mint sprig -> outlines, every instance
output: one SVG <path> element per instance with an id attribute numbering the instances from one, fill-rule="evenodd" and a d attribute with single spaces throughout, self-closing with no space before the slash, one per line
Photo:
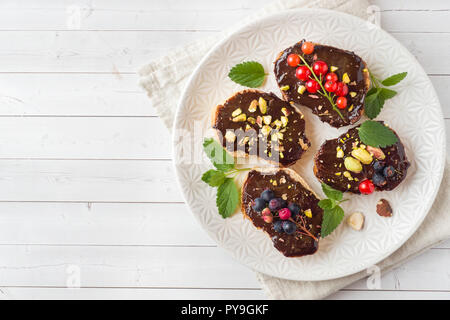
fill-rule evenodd
<path id="1" fill-rule="evenodd" d="M 397 91 L 386 88 L 381 87 L 384 86 L 392 86 L 397 84 L 401 81 L 407 76 L 407 72 L 398 73 L 391 76 L 382 81 L 378 80 L 370 71 L 371 84 L 371 88 L 368 92 L 365 99 L 365 113 L 370 119 L 374 119 L 378 116 L 382 109 L 386 100 L 393 98 L 397 93 Z"/>
<path id="2" fill-rule="evenodd" d="M 324 238 L 333 232 L 339 225 L 342 221 L 344 217 L 344 210 L 340 206 L 341 203 L 348 200 L 343 199 L 343 193 L 323 183 L 322 184 L 322 189 L 325 194 L 328 198 L 319 201 L 318 206 L 324 210 L 321 230 L 321 234 L 322 238 Z"/>
<path id="3" fill-rule="evenodd" d="M 364 144 L 369 145 L 375 147 L 386 147 L 394 144 L 398 142 L 398 138 L 391 129 L 386 126 L 380 122 L 371 120 L 368 120 L 361 124 L 361 126 L 357 128 L 359 137 Z"/>
<path id="4" fill-rule="evenodd" d="M 224 218 L 228 218 L 235 212 L 236 208 L 239 203 L 240 193 L 234 181 L 234 177 L 240 172 L 250 170 L 247 168 L 236 168 L 235 165 L 234 158 L 227 153 L 222 146 L 215 140 L 211 138 L 206 138 L 203 143 L 203 147 L 206 154 L 216 169 L 211 169 L 203 173 L 201 180 L 213 187 L 217 187 L 216 204 L 220 215 Z"/>
<path id="5" fill-rule="evenodd" d="M 261 86 L 264 82 L 265 78 L 267 74 L 265 73 L 264 68 L 261 64 L 255 61 L 249 61 L 238 64 L 231 69 L 228 75 L 231 80 L 241 85 L 252 88 L 256 88 Z"/>

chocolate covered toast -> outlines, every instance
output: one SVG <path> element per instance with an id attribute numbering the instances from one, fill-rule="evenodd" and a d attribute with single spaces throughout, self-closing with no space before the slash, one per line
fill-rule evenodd
<path id="1" fill-rule="evenodd" d="M 318 249 L 323 211 L 318 205 L 319 199 L 302 178 L 292 169 L 280 168 L 256 168 L 250 171 L 242 187 L 242 211 L 245 217 L 251 220 L 254 226 L 266 232 L 272 240 L 275 248 L 287 257 L 297 257 L 314 254 Z"/>
<path id="2" fill-rule="evenodd" d="M 219 137 L 219 141 L 227 151 L 238 157 L 256 156 L 265 160 L 284 166 L 293 165 L 309 147 L 310 143 L 305 134 L 305 121 L 302 113 L 272 93 L 267 93 L 256 90 L 245 90 L 236 93 L 223 104 L 215 107 L 212 117 L 212 125 Z"/>
<path id="3" fill-rule="evenodd" d="M 325 141 L 316 154 L 314 160 L 314 172 L 317 178 L 322 182 L 336 189 L 344 192 L 347 191 L 357 194 L 364 193 L 368 185 L 378 191 L 392 190 L 398 186 L 405 178 L 410 164 L 407 159 L 404 147 L 400 139 L 393 145 L 383 148 L 378 148 L 364 145 L 360 140 L 357 129 L 359 126 L 351 129 L 337 138 Z"/>
<path id="4" fill-rule="evenodd" d="M 274 63 L 274 73 L 279 87 L 285 100 L 310 108 L 315 115 L 319 116 L 320 120 L 329 124 L 334 127 L 346 126 L 357 122 L 363 114 L 365 97 L 370 85 L 370 76 L 365 62 L 359 56 L 352 52 L 330 46 L 310 43 L 303 40 L 281 52 Z M 305 62 L 309 65 L 310 69 L 306 66 Z"/>

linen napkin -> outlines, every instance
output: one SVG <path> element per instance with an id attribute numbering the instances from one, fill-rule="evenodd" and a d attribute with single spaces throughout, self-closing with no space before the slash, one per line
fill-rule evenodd
<path id="1" fill-rule="evenodd" d="M 188 79 L 196 66 L 213 45 L 218 41 L 218 37 L 214 36 L 191 43 L 183 47 L 174 50 L 169 54 L 157 60 L 151 62 L 140 70 L 140 84 L 147 91 L 150 102 L 157 111 L 159 116 L 168 128 L 171 129 L 179 98 Z M 450 232 L 449 195 L 447 191 L 449 186 L 449 164 L 447 160 L 443 182 L 435 202 L 427 217 L 416 233 L 399 249 L 390 256 L 378 264 L 382 274 L 392 269 L 440 242 L 450 238 Z M 290 281 L 270 276 L 257 272 L 257 277 L 266 295 L 272 299 L 321 299 L 356 281 L 364 278 L 368 275 L 365 270 L 355 274 L 338 279 L 323 281 Z M 279 0 L 268 5 L 255 14 L 228 31 L 221 33 L 223 37 L 245 24 L 255 19 L 284 10 L 296 8 L 325 8 L 344 12 L 364 18 L 368 17 L 369 3 L 365 0 Z"/>

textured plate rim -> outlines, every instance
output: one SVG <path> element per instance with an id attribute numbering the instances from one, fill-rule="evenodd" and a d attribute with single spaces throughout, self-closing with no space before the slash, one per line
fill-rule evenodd
<path id="1" fill-rule="evenodd" d="M 442 152 L 440 158 L 439 178 L 435 189 L 427 204 L 422 216 L 398 244 L 390 249 L 374 258 L 363 263 L 358 267 L 346 272 L 339 272 L 333 275 L 320 277 L 315 276 L 294 278 L 290 277 L 285 277 L 251 266 L 244 262 L 236 256 L 234 251 L 225 247 L 211 236 L 211 231 L 204 227 L 199 218 L 194 212 L 187 200 L 182 188 L 179 170 L 176 163 L 176 146 L 175 136 L 172 134 L 172 147 L 174 151 L 172 162 L 175 172 L 176 180 L 184 201 L 187 205 L 191 213 L 195 218 L 199 224 L 219 247 L 229 253 L 242 264 L 254 270 L 262 273 L 271 276 L 288 280 L 301 281 L 320 281 L 336 279 L 355 274 L 376 264 L 385 259 L 396 251 L 409 240 L 423 222 L 430 210 L 438 193 L 443 177 L 445 167 L 446 149 L 446 136 L 444 136 L 443 144 L 441 147 Z M 215 44 L 201 60 L 197 65 L 188 80 L 181 96 L 178 102 L 172 128 L 173 133 L 180 118 L 180 110 L 193 83 L 193 79 L 197 76 L 205 63 L 217 49 L 247 28 L 257 23 L 263 23 L 264 21 L 273 19 L 277 17 L 281 17 L 289 13 L 306 12 L 310 14 L 321 13 L 339 15 L 365 23 L 368 22 L 353 15 L 337 11 L 325 9 L 305 8 L 298 8 L 284 11 L 266 16 L 260 19 L 254 20 L 240 27 Z M 431 85 L 432 93 L 436 97 L 441 127 L 445 129 L 442 107 L 440 103 L 439 98 L 431 81 L 422 66 L 406 47 L 379 26 L 378 29 L 384 36 L 394 41 L 407 52 L 410 59 L 416 63 L 420 71 L 424 73 Z"/>

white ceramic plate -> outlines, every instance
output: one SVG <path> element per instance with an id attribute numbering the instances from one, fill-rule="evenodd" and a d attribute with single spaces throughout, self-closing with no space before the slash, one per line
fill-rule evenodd
<path id="1" fill-rule="evenodd" d="M 445 154 L 445 132 L 442 113 L 434 88 L 423 69 L 411 54 L 392 37 L 382 30 L 356 17 L 341 13 L 324 10 L 309 9 L 290 11 L 265 18 L 242 28 L 217 45 L 202 61 L 191 78 L 180 101 L 173 129 L 184 132 L 174 136 L 174 155 L 177 177 L 186 201 L 195 217 L 214 240 L 244 264 L 258 271 L 277 277 L 294 280 L 325 280 L 349 275 L 374 265 L 399 248 L 415 231 L 426 216 L 433 202 L 442 178 Z M 279 52 L 304 38 L 317 43 L 326 44 L 353 51 L 364 59 L 373 73 L 381 79 L 398 72 L 408 71 L 408 77 L 394 88 L 399 92 L 396 97 L 386 102 L 384 109 L 377 119 L 385 120 L 399 135 L 404 143 L 411 166 L 404 182 L 392 192 L 378 192 L 368 196 L 345 194 L 350 200 L 343 205 L 347 214 L 356 211 L 362 211 L 366 217 L 364 229 L 358 232 L 351 229 L 343 222 L 331 236 L 321 240 L 319 250 L 315 255 L 298 258 L 286 258 L 274 248 L 268 236 L 256 228 L 239 213 L 228 219 L 223 219 L 217 212 L 215 201 L 215 190 L 201 181 L 201 174 L 212 166 L 206 158 L 192 162 L 185 159 L 191 156 L 202 157 L 202 138 L 192 136 L 196 129 L 210 130 L 210 115 L 213 108 L 237 91 L 244 89 L 227 78 L 227 74 L 231 67 L 240 62 L 252 60 L 261 62 L 269 76 L 261 90 L 272 91 L 281 96 L 273 75 L 273 62 Z M 316 193 L 322 195 L 320 185 L 312 171 L 314 153 L 325 139 L 334 138 L 349 128 L 335 129 L 320 121 L 305 108 L 301 108 L 307 122 L 306 134 L 313 144 L 304 157 L 292 168 L 303 176 Z M 395 214 L 389 218 L 379 217 L 375 210 L 377 201 L 381 198 L 389 199 Z"/>

